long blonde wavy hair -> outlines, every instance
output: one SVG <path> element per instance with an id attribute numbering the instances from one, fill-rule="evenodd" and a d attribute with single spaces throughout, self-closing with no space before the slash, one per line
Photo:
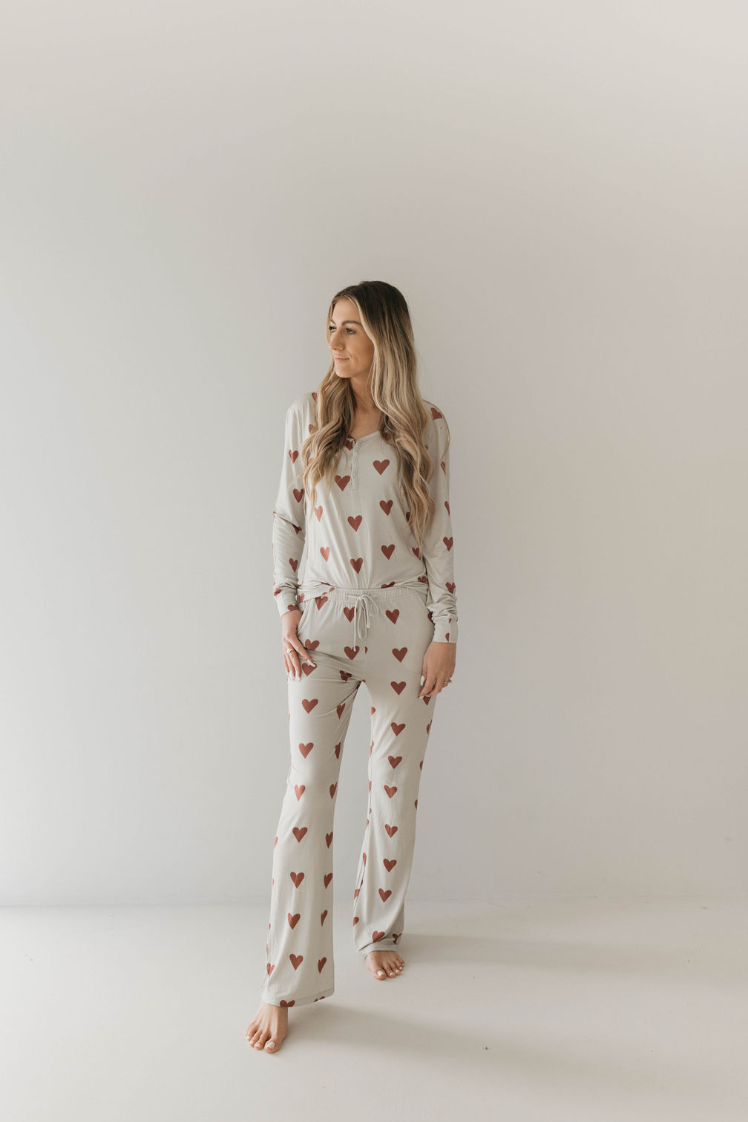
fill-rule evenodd
<path id="1" fill-rule="evenodd" d="M 417 361 L 410 313 L 405 299 L 397 288 L 382 281 L 365 281 L 341 290 L 332 298 L 325 323 L 326 338 L 333 310 L 340 299 L 347 298 L 355 304 L 364 330 L 373 343 L 374 353 L 368 385 L 374 404 L 382 413 L 380 430 L 394 450 L 397 460 L 397 482 L 421 556 L 424 536 L 433 516 L 435 504 L 427 484 L 436 468 L 427 450 L 423 436 L 432 417 L 417 386 Z M 300 453 L 304 486 L 315 506 L 318 483 L 325 478 L 330 485 L 354 418 L 356 399 L 350 382 L 336 374 L 333 359 L 316 392 L 316 425 L 303 442 Z"/>

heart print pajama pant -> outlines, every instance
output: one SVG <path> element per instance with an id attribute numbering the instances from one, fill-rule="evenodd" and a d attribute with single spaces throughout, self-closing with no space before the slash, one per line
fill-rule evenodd
<path id="1" fill-rule="evenodd" d="M 331 587 L 319 595 L 304 595 L 297 635 L 317 666 L 302 663 L 301 678 L 288 675 L 290 763 L 273 852 L 271 902 L 261 999 L 278 1006 L 304 1005 L 334 993 L 333 930 L 332 926 L 334 814 L 343 749 L 352 709 L 360 684 L 365 681 L 371 699 L 371 740 L 368 765 L 369 791 L 368 813 L 353 895 L 353 937 L 356 950 L 364 957 L 370 950 L 396 946 L 404 930 L 405 900 L 413 860 L 419 785 L 437 695 L 420 698 L 423 657 L 435 634 L 424 589 L 405 586 L 351 590 Z"/>

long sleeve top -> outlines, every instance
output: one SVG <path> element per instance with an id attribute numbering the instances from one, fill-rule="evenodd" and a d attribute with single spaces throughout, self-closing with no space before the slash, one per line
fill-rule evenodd
<path id="1" fill-rule="evenodd" d="M 427 586 L 427 605 L 434 627 L 434 642 L 457 642 L 457 618 L 454 547 L 449 498 L 449 456 L 445 415 L 429 401 L 424 402 L 432 417 L 423 439 L 436 468 L 428 484 L 436 504 L 432 520 L 426 531 L 421 555 L 397 483 L 397 460 L 387 438 L 377 431 L 345 441 L 331 486 L 323 479 L 317 485 L 316 504 L 313 509 L 301 475 L 300 449 L 316 419 L 316 392 L 311 391 L 298 398 L 287 410 L 281 477 L 273 515 L 274 594 L 280 615 L 298 606 L 301 564 L 304 560 L 303 584 L 358 590 L 419 582 Z"/>

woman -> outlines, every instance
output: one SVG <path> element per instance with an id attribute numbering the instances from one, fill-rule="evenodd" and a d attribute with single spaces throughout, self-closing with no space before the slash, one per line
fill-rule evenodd
<path id="1" fill-rule="evenodd" d="M 273 521 L 274 592 L 281 619 L 283 656 L 288 678 L 291 760 L 273 854 L 272 897 L 259 1009 L 246 1034 L 253 1047 L 277 1052 L 288 1031 L 288 1007 L 320 1000 L 334 992 L 332 917 L 333 818 L 343 746 L 356 693 L 364 681 L 371 699 L 372 735 L 369 757 L 369 807 L 354 893 L 352 937 L 369 970 L 380 980 L 397 976 L 405 964 L 396 947 L 404 929 L 404 904 L 412 863 L 420 776 L 437 695 L 452 679 L 456 656 L 457 622 L 449 493 L 449 430 L 442 412 L 418 393 L 413 333 L 406 301 L 397 289 L 382 282 L 363 282 L 340 291 L 330 304 L 327 331 L 333 361 L 318 390 L 301 395 L 287 411 L 282 475 Z M 306 548 L 303 581 L 299 584 L 299 567 Z"/>

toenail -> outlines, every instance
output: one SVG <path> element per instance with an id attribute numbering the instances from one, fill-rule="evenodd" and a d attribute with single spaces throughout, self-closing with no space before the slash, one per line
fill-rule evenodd
<path id="1" fill-rule="evenodd" d="M 272 1050 L 273 1048 L 274 1050 L 275 1046 L 274 1042 L 271 1042 L 268 1044 L 268 1048 Z"/>
<path id="2" fill-rule="evenodd" d="M 380 970 L 379 969 L 378 974 L 380 976 L 384 974 L 384 971 Z"/>

